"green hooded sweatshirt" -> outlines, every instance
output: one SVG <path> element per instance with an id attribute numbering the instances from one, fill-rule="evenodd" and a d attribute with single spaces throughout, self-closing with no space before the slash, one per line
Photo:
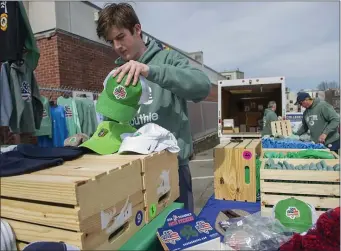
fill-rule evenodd
<path id="1" fill-rule="evenodd" d="M 187 101 L 199 102 L 204 99 L 209 95 L 211 83 L 208 77 L 200 70 L 191 66 L 187 58 L 173 50 L 162 50 L 157 44 L 155 40 L 151 40 L 147 45 L 147 50 L 137 61 L 149 65 L 149 73 L 146 79 L 148 83 L 151 93 L 149 101 L 141 106 L 135 118 L 131 121 L 131 125 L 138 129 L 147 123 L 154 123 L 159 125 L 170 131 L 176 137 L 180 148 L 179 161 L 180 165 L 188 163 L 188 159 L 193 150 L 193 146 L 188 113 Z M 118 58 L 115 63 L 121 65 L 125 63 L 121 58 Z"/>
<path id="2" fill-rule="evenodd" d="M 267 108 L 266 110 L 265 108 L 263 119 L 263 125 L 262 136 L 267 135 L 271 135 L 272 133 L 271 126 L 271 122 L 279 120 L 276 114 L 271 108 Z"/>
<path id="3" fill-rule="evenodd" d="M 310 107 L 304 111 L 303 116 L 302 125 L 300 129 L 298 130 L 297 135 L 301 135 L 310 130 L 311 138 L 315 143 L 318 143 L 318 140 L 321 134 L 326 134 L 327 136 L 325 143 L 326 147 L 327 145 L 334 142 L 339 139 L 340 135 L 337 131 L 337 127 L 339 126 L 340 121 L 340 117 L 336 112 L 331 105 L 324 101 L 320 101 L 320 99 L 316 98 Z"/>
<path id="4" fill-rule="evenodd" d="M 37 46 L 36 41 L 36 40 L 32 31 L 28 17 L 26 13 L 25 8 L 22 2 L 23 1 L 18 1 L 18 3 L 21 15 L 23 19 L 27 32 L 27 36 L 25 40 L 25 46 L 27 51 L 26 52 L 24 56 L 24 59 L 28 68 L 30 68 L 33 72 L 36 68 L 40 57 L 40 52 Z"/>

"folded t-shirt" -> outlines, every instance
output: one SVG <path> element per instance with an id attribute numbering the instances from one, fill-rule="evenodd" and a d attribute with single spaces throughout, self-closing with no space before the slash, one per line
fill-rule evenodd
<path id="1" fill-rule="evenodd" d="M 83 155 L 83 152 L 81 148 L 69 146 L 67 147 L 48 147 L 50 148 L 35 146 L 37 145 L 27 144 L 19 144 L 17 147 L 17 151 L 19 152 L 27 158 L 44 159 L 51 159 L 60 158 L 66 161 L 75 159 Z"/>
<path id="2" fill-rule="evenodd" d="M 65 161 L 61 158 L 47 159 L 39 159 L 25 158 L 24 155 L 17 151 L 10 151 L 5 153 L 0 154 L 0 177 L 6 177 L 25 174 L 41 170 L 55 166 L 61 165 Z"/>

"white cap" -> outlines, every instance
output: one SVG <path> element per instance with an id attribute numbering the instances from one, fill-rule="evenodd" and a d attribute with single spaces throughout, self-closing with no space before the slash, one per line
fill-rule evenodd
<path id="1" fill-rule="evenodd" d="M 148 123 L 139 129 L 133 134 L 129 136 L 126 135 L 123 140 L 118 153 L 127 152 L 133 152 L 143 154 L 149 154 L 153 152 L 159 152 L 163 150 L 167 150 L 173 153 L 179 153 L 180 149 L 177 144 L 177 141 L 173 134 L 159 125 L 152 123 Z"/>

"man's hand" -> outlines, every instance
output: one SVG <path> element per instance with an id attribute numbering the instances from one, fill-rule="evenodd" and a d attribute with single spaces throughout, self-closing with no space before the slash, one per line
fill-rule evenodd
<path id="1" fill-rule="evenodd" d="M 319 138 L 319 142 L 321 143 L 325 143 L 325 142 L 327 135 L 325 134 L 321 134 Z"/>
<path id="2" fill-rule="evenodd" d="M 126 78 L 125 86 L 129 85 L 132 79 L 133 79 L 133 85 L 134 87 L 137 83 L 140 75 L 147 77 L 149 73 L 149 66 L 145 64 L 136 61 L 130 60 L 130 61 L 126 63 L 118 68 L 116 70 L 113 75 L 115 78 L 118 74 L 117 82 L 120 83 L 124 76 L 128 73 L 127 80 Z"/>

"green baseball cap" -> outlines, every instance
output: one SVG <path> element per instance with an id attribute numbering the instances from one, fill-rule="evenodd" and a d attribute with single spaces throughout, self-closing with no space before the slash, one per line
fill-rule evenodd
<path id="1" fill-rule="evenodd" d="M 292 197 L 292 198 L 285 199 L 278 202 L 273 208 L 273 217 L 280 221 L 282 225 L 295 231 L 296 232 L 301 233 L 305 232 L 311 228 L 315 224 L 317 219 L 317 215 L 314 207 L 307 203 L 303 201 L 296 199 Z"/>
<path id="2" fill-rule="evenodd" d="M 99 124 L 96 131 L 91 138 L 79 146 L 84 147 L 89 149 L 99 154 L 104 155 L 111 154 L 117 152 L 119 149 L 123 139 L 126 133 L 130 134 L 136 132 L 135 128 L 128 124 L 123 124 L 112 121 L 104 121 Z"/>
<path id="3" fill-rule="evenodd" d="M 145 79 L 140 75 L 139 80 L 136 86 L 131 85 L 127 86 L 124 85 L 128 75 L 125 75 L 120 83 L 117 83 L 118 76 L 113 77 L 114 70 L 112 70 L 105 79 L 103 84 L 104 88 L 98 99 L 96 106 L 96 111 L 106 117 L 113 120 L 126 123 L 131 121 L 135 116 L 141 104 L 146 103 L 149 99 L 150 91 Z"/>

